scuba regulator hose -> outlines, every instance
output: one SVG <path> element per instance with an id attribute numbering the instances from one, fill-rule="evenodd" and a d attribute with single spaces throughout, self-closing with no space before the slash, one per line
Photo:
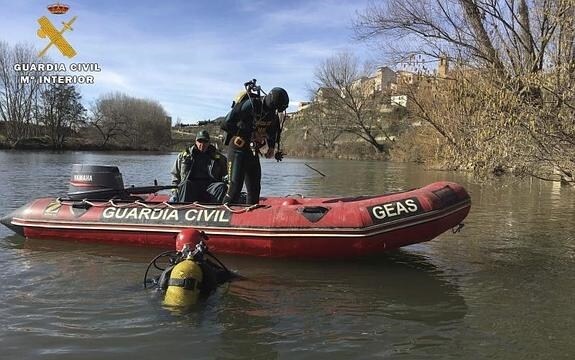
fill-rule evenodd
<path id="1" fill-rule="evenodd" d="M 281 134 L 283 131 L 284 125 L 287 118 L 287 112 L 285 109 L 283 113 L 283 118 L 280 125 L 277 136 L 277 150 L 274 155 L 275 160 L 278 162 L 282 161 L 284 156 L 285 155 L 281 149 Z"/>
<path id="2" fill-rule="evenodd" d="M 158 286 L 157 279 L 148 279 L 148 274 L 152 265 L 158 270 L 164 272 L 167 268 L 176 264 L 179 256 L 178 252 L 173 250 L 169 250 L 171 251 L 166 251 L 158 255 L 152 259 L 148 265 L 144 275 L 143 285 L 146 290 L 148 283 L 152 283 L 154 286 Z M 163 267 L 158 266 L 157 261 L 164 257 L 169 257 L 168 266 L 165 268 L 161 268 Z"/>

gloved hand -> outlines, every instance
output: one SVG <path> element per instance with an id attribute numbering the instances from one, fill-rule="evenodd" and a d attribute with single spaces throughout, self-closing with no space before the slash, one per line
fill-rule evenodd
<path id="1" fill-rule="evenodd" d="M 169 198 L 168 203 L 173 203 L 177 202 L 178 197 L 178 193 L 177 189 L 173 189 L 171 193 L 171 197 Z"/>
<path id="2" fill-rule="evenodd" d="M 283 160 L 284 154 L 282 151 L 278 151 L 277 153 L 276 151 L 274 158 L 275 156 L 276 161 L 279 162 Z"/>

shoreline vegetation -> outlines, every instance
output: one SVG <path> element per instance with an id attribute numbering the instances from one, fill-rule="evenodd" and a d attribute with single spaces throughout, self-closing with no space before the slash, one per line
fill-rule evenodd
<path id="1" fill-rule="evenodd" d="M 366 66 L 351 52 L 336 53 L 318 64 L 310 80 L 308 101 L 300 102 L 297 111 L 290 113 L 281 136 L 281 148 L 287 156 L 385 160 L 421 163 L 429 167 L 473 172 L 478 179 L 507 174 L 575 185 L 575 3 L 571 1 L 545 1 L 535 7 L 522 0 L 502 12 L 498 2 L 453 1 L 447 10 L 440 2 L 424 2 L 413 0 L 391 0 L 372 3 L 355 15 L 353 29 L 358 40 L 372 42 L 383 50 L 379 63 Z M 121 93 L 103 94 L 86 110 L 74 85 L 23 83 L 19 80 L 22 76 L 37 77 L 54 73 L 31 68 L 15 72 L 14 64 L 38 62 L 36 50 L 22 45 L 10 46 L 0 40 L 0 134 L 4 134 L 3 147 L 103 150 L 178 151 L 193 143 L 196 128 L 181 125 L 179 118 L 175 127 L 159 101 L 135 98 Z M 223 137 L 217 120 L 200 122 L 220 145 Z"/>
<path id="2" fill-rule="evenodd" d="M 323 148 L 312 141 L 307 143 L 301 139 L 301 127 L 296 120 L 290 127 L 286 126 L 282 138 L 282 149 L 285 153 L 287 158 L 307 158 L 386 161 L 410 163 L 417 163 L 428 169 L 440 171 L 454 171 L 473 172 L 473 168 L 456 167 L 447 160 L 431 162 L 422 158 L 421 148 L 414 144 L 417 140 L 413 134 L 408 133 L 393 141 L 389 147 L 389 153 L 378 152 L 366 143 L 362 141 L 352 140 L 336 142 L 330 149 Z M 0 150 L 27 151 L 40 151 L 44 150 L 55 151 L 127 152 L 145 152 L 156 153 L 179 152 L 192 145 L 195 141 L 195 135 L 201 130 L 208 130 L 212 137 L 212 143 L 225 154 L 227 148 L 222 144 L 225 134 L 220 128 L 221 118 L 211 121 L 205 121 L 201 124 L 181 125 L 172 128 L 170 143 L 157 148 L 121 146 L 112 143 L 104 146 L 95 141 L 91 141 L 81 136 L 70 136 L 62 147 L 54 148 L 47 136 L 24 139 L 14 144 L 7 143 L 4 135 L 0 133 Z M 501 169 L 493 169 L 488 176 L 514 175 L 509 172 Z M 544 180 L 559 181 L 564 185 L 573 185 L 569 182 L 558 176 L 552 179 L 541 179 Z M 485 178 L 485 174 L 475 172 L 478 182 Z"/>
<path id="3" fill-rule="evenodd" d="M 207 124 L 201 125 L 194 124 L 174 127 L 171 132 L 172 137 L 168 143 L 155 148 L 145 147 L 135 147 L 128 145 L 121 145 L 110 143 L 103 146 L 100 142 L 88 139 L 80 135 L 69 136 L 63 145 L 55 148 L 47 136 L 25 138 L 13 143 L 9 143 L 4 135 L 0 133 L 0 149 L 20 151 L 36 151 L 40 150 L 61 151 L 92 151 L 96 152 L 123 151 L 166 152 L 179 152 L 194 144 L 196 133 L 201 130 L 208 130 L 212 137 L 213 142 L 219 150 L 225 152 L 226 148 L 223 144 L 224 132 L 220 130 L 218 122 L 207 122 Z M 364 143 L 355 141 L 339 142 L 333 145 L 332 149 L 323 149 L 312 143 L 307 145 L 298 140 L 296 135 L 289 128 L 284 131 L 282 138 L 282 149 L 287 157 L 302 158 L 323 158 L 357 160 L 393 160 L 390 156 L 376 152 Z"/>

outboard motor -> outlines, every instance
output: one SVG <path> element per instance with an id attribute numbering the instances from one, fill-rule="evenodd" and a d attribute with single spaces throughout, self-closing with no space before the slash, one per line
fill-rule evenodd
<path id="1" fill-rule="evenodd" d="M 87 199 L 88 200 L 108 200 L 124 190 L 124 184 L 122 176 L 117 166 L 107 166 L 74 164 L 72 170 L 69 186 L 68 197 L 75 200 Z"/>

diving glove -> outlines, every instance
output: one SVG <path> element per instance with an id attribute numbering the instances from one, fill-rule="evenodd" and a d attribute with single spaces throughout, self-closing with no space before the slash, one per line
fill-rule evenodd
<path id="1" fill-rule="evenodd" d="M 173 189 L 175 190 L 172 190 L 171 195 L 168 201 L 168 203 L 173 203 L 177 202 L 178 197 L 178 193 L 177 189 Z"/>
<path id="2" fill-rule="evenodd" d="M 282 151 L 277 151 L 274 156 L 274 158 L 275 158 L 277 162 L 279 162 L 283 160 L 284 154 Z"/>

